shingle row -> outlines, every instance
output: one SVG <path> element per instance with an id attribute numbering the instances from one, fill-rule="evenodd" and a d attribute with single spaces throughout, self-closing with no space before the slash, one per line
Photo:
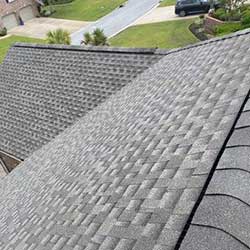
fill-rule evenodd
<path id="1" fill-rule="evenodd" d="M 49 141 L 78 119 L 101 103 L 109 96 L 115 93 L 135 78 L 151 65 L 158 61 L 164 55 L 153 50 L 123 49 L 105 49 L 70 47 L 53 46 L 49 48 L 45 45 L 38 46 L 18 44 L 11 48 L 4 62 L 1 67 L 0 91 L 0 113 L 1 117 L 0 126 L 1 134 L 0 149 L 5 151 L 21 159 L 25 158 L 37 149 Z"/>

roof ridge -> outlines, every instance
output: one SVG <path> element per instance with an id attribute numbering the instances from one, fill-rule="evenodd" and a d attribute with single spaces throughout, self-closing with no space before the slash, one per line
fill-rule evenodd
<path id="1" fill-rule="evenodd" d="M 58 50 L 79 51 L 99 52 L 110 53 L 122 53 L 143 54 L 166 54 L 170 50 L 165 49 L 151 48 L 131 48 L 119 47 L 99 46 L 86 46 L 74 45 L 44 44 L 28 43 L 16 42 L 12 47 L 32 48 L 37 49 L 45 49 Z"/>
<path id="2" fill-rule="evenodd" d="M 194 44 L 182 47 L 171 49 L 149 48 L 131 48 L 119 47 L 97 46 L 91 46 L 69 45 L 42 44 L 30 43 L 25 43 L 19 42 L 15 43 L 12 47 L 16 47 L 45 49 L 65 50 L 78 51 L 101 52 L 108 53 L 122 53 L 145 54 L 155 54 L 166 55 L 179 52 L 185 50 L 207 45 L 213 43 L 214 43 L 241 36 L 248 35 L 250 34 L 250 28 L 236 32 L 232 33 L 231 34 L 220 37 L 213 38 L 205 41 L 198 42 Z"/>

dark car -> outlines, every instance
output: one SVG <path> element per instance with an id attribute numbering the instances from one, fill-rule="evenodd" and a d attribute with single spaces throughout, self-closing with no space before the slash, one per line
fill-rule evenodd
<path id="1" fill-rule="evenodd" d="M 176 2 L 175 9 L 175 14 L 176 14 L 183 17 L 184 16 L 188 15 L 186 14 L 203 13 L 207 13 L 211 7 L 216 8 L 218 4 L 215 3 L 211 4 L 211 2 L 207 0 L 179 0 Z"/>

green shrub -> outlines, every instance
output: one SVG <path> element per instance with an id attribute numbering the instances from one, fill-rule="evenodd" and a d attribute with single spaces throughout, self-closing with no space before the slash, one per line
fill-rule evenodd
<path id="1" fill-rule="evenodd" d="M 58 28 L 60 29 L 58 29 L 54 31 L 50 31 L 47 33 L 47 37 L 46 40 L 48 44 L 64 44 L 69 45 L 71 42 L 71 40 L 69 32 L 65 30 Z"/>
<path id="2" fill-rule="evenodd" d="M 6 27 L 2 27 L 4 28 L 0 28 L 0 36 L 4 36 L 7 35 L 7 31 Z"/>
<path id="3" fill-rule="evenodd" d="M 241 23 L 227 23 L 220 25 L 216 26 L 215 30 L 215 34 L 218 35 L 223 35 L 238 31 L 242 29 L 242 27 Z"/>
<path id="4" fill-rule="evenodd" d="M 96 28 L 93 32 L 92 34 L 88 32 L 87 31 L 84 35 L 84 38 L 82 42 L 82 44 L 96 46 L 108 46 L 109 44 L 107 38 L 104 33 L 104 31 L 98 28 Z"/>
<path id="5" fill-rule="evenodd" d="M 250 5 L 249 4 L 245 4 L 241 6 L 240 7 L 239 9 L 241 13 L 242 11 L 242 13 L 247 10 L 250 10 Z"/>
<path id="6" fill-rule="evenodd" d="M 237 9 L 239 8 L 230 11 L 230 12 L 223 8 L 220 8 L 218 9 L 214 12 L 212 16 L 217 19 L 221 20 L 222 21 L 240 21 L 241 19 L 241 13 L 240 9 Z"/>
<path id="7" fill-rule="evenodd" d="M 220 20 L 224 21 L 228 20 L 229 16 L 229 15 L 226 11 L 225 9 L 221 8 L 217 9 L 213 14 L 213 17 Z"/>
<path id="8" fill-rule="evenodd" d="M 250 27 L 250 9 L 245 10 L 242 14 L 242 18 L 241 22 L 244 27 Z"/>
<path id="9" fill-rule="evenodd" d="M 232 21 L 240 21 L 241 19 L 241 14 L 240 9 L 236 9 L 232 10 L 229 14 L 229 20 Z"/>
<path id="10" fill-rule="evenodd" d="M 41 16 L 44 17 L 49 17 L 52 13 L 50 10 L 46 9 L 42 9 L 40 13 Z"/>

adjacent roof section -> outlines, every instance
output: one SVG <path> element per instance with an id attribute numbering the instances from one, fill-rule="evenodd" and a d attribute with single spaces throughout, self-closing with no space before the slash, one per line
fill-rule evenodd
<path id="1" fill-rule="evenodd" d="M 17 249 L 30 250 L 34 249 L 101 250 L 164 250 L 174 249 L 193 207 L 237 116 L 249 89 L 250 73 L 250 52 L 249 45 L 250 35 L 248 31 L 231 37 L 211 41 L 180 50 L 171 51 L 157 63 L 100 105 L 35 153 L 0 182 L 0 246 L 4 249 Z M 37 56 L 33 63 L 40 60 Z M 73 53 L 72 58 L 79 58 Z"/>
<path id="2" fill-rule="evenodd" d="M 109 96 L 119 90 L 136 77 L 151 65 L 158 61 L 163 56 L 163 52 L 152 49 L 128 49 L 80 47 L 17 44 L 10 49 L 1 67 L 0 90 L 0 128 L 1 134 L 0 149 L 22 159 L 26 157 L 56 136 L 79 118 L 102 102 Z"/>
<path id="3" fill-rule="evenodd" d="M 202 249 L 213 250 L 230 250 L 239 249 L 245 250 L 250 249 L 250 225 L 249 221 L 250 215 L 250 131 L 250 100 L 248 99 L 231 136 L 222 155 L 203 199 L 195 214 L 190 227 L 182 245 L 181 250 L 198 250 Z M 249 66 L 248 71 L 250 70 Z"/>

